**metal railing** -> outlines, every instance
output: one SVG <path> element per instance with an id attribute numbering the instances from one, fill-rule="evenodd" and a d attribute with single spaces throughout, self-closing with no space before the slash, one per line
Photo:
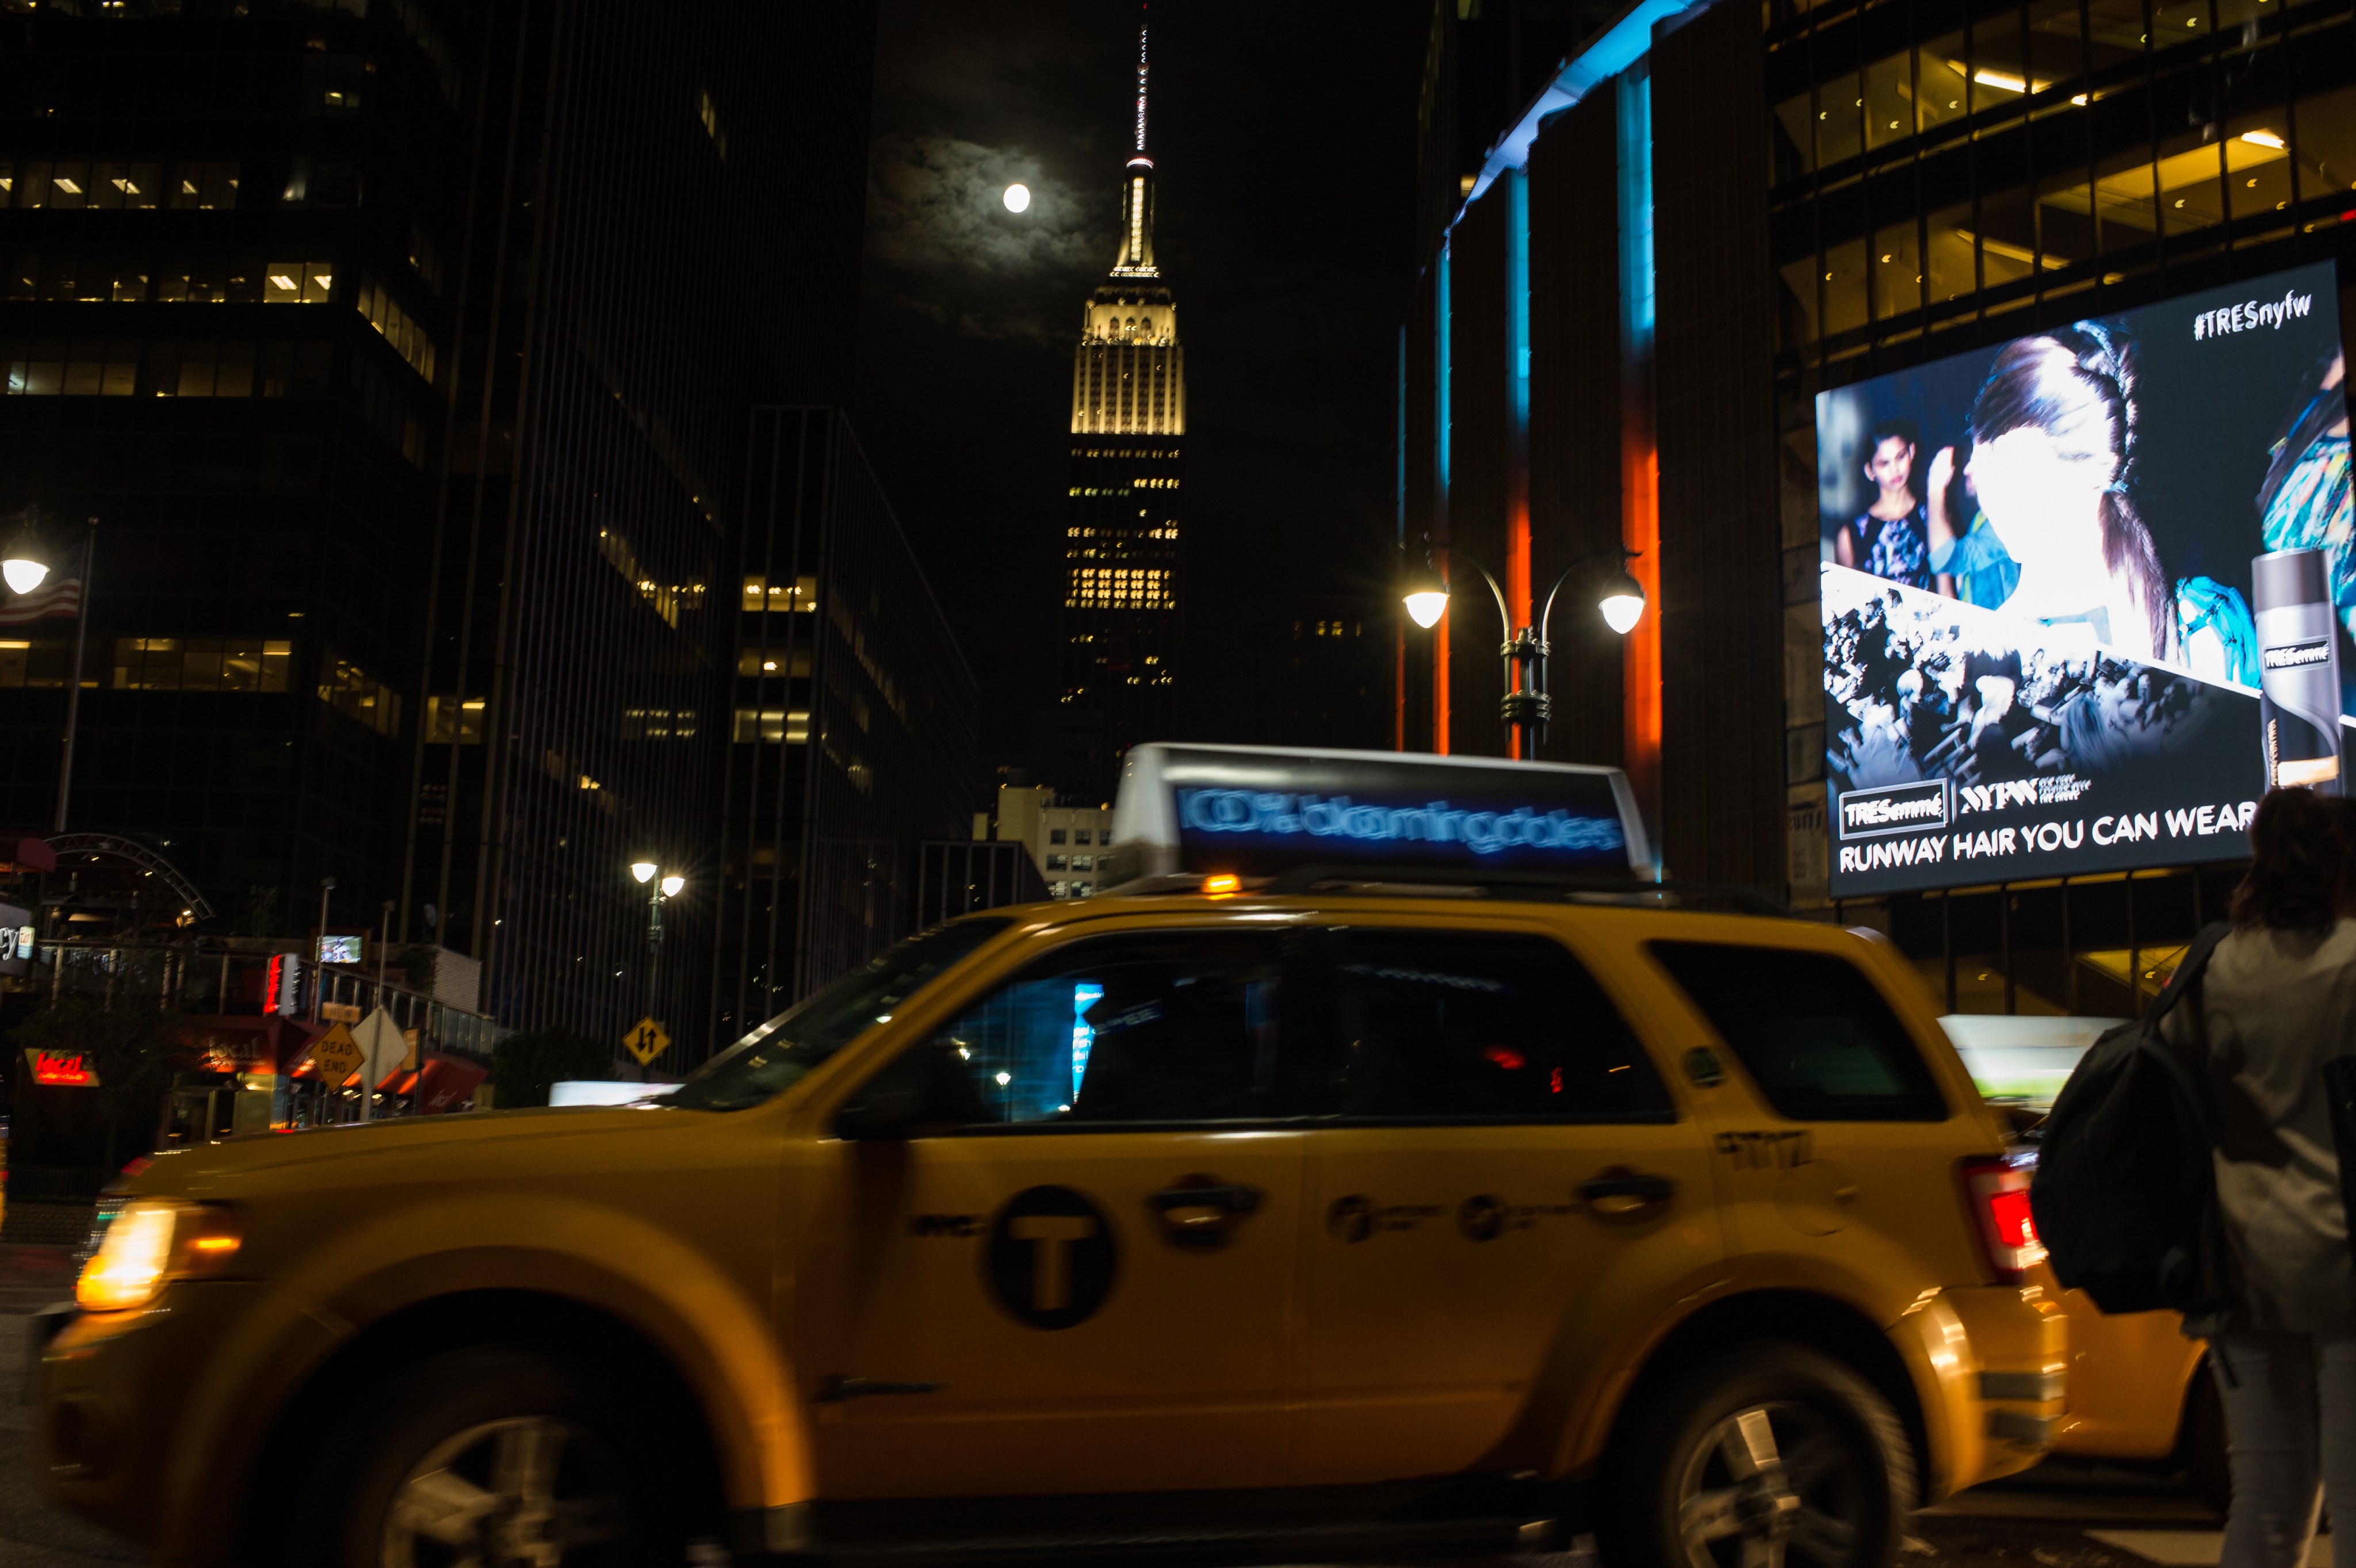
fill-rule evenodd
<path id="1" fill-rule="evenodd" d="M 54 998 L 66 993 L 100 999 L 105 1006 L 153 1005 L 159 1010 L 222 1016 L 272 1016 L 284 996 L 295 1002 L 287 1015 L 308 1023 L 358 1017 L 381 1004 L 403 1030 L 416 1029 L 422 1047 L 489 1061 L 498 1040 L 511 1032 L 481 1013 L 458 1007 L 405 985 L 380 981 L 359 966 L 323 965 L 297 951 L 272 950 L 259 944 L 197 939 L 177 944 L 116 944 L 51 940 L 37 942 L 24 983 Z"/>

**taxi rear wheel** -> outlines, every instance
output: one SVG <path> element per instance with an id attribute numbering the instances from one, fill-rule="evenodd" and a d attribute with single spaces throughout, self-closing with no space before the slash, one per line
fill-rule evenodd
<path id="1" fill-rule="evenodd" d="M 1618 1510 L 1606 1523 L 1606 1556 L 1621 1568 L 1882 1568 L 1896 1559 L 1915 1484 L 1911 1452 L 1899 1420 L 1882 1397 L 1851 1369 L 1821 1352 L 1794 1344 L 1760 1342 L 1730 1353 L 1678 1380 L 1643 1420 L 1614 1477 Z"/>
<path id="2" fill-rule="evenodd" d="M 645 1480 L 624 1463 L 620 1412 L 602 1410 L 563 1367 L 523 1349 L 491 1347 L 448 1352 L 404 1371 L 378 1400 L 365 1400 L 311 1480 L 310 1511 L 294 1560 L 353 1568 L 621 1568 L 643 1563 L 681 1561 L 683 1543 L 663 1542 L 662 1512 Z"/>

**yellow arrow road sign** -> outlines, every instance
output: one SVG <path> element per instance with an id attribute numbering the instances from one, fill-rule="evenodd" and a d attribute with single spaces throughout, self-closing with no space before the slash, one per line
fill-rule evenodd
<path id="1" fill-rule="evenodd" d="M 649 1016 L 643 1019 L 623 1036 L 623 1043 L 642 1065 L 649 1064 L 670 1046 L 671 1039 L 658 1022 Z"/>

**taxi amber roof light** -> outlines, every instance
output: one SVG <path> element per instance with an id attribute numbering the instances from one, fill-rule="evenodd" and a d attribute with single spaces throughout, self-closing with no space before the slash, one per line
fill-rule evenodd
<path id="1" fill-rule="evenodd" d="M 1202 890 L 1205 895 L 1215 897 L 1232 897 L 1241 891 L 1241 880 L 1238 875 L 1229 873 L 1218 873 L 1206 875 L 1203 880 Z"/>

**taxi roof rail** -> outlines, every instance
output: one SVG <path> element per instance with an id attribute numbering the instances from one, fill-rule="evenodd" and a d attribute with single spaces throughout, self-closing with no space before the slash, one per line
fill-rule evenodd
<path id="1" fill-rule="evenodd" d="M 1535 870 L 1418 865 L 1346 864 L 1306 865 L 1287 869 L 1250 889 L 1266 896 L 1299 895 L 1312 892 L 1430 895 L 1445 889 L 1463 897 L 1558 895 L 1570 900 L 1684 908 L 1698 903 L 1722 903 L 1744 914 L 1782 918 L 1794 918 L 1785 904 L 1753 885 L 1665 881 Z"/>

